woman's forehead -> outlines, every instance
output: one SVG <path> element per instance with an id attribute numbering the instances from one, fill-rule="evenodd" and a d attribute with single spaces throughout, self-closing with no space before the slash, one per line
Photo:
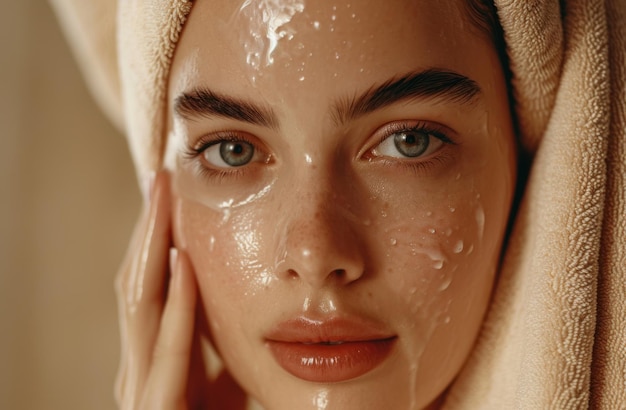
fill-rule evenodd
<path id="1" fill-rule="evenodd" d="M 464 13 L 463 1 L 439 2 L 406 0 L 394 1 L 392 6 L 385 2 L 367 0 L 319 2 L 264 0 L 250 0 L 237 2 L 227 1 L 212 2 L 200 1 L 195 4 L 177 50 L 173 68 L 170 92 L 172 96 L 198 86 L 209 86 L 214 90 L 242 96 L 259 91 L 267 101 L 268 92 L 289 85 L 289 89 L 308 94 L 323 92 L 316 85 L 324 84 L 326 90 L 339 94 L 354 93 L 401 75 L 433 68 L 450 70 L 472 78 L 472 63 L 485 54 L 489 44 L 482 36 L 478 36 L 463 23 Z"/>

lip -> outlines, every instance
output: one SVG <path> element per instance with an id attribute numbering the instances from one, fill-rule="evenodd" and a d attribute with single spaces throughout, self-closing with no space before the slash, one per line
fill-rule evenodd
<path id="1" fill-rule="evenodd" d="M 344 318 L 336 317 L 319 320 L 301 317 L 281 323 L 266 336 L 266 344 L 278 364 L 289 373 L 298 378 L 312 382 L 328 383 L 345 381 L 365 374 L 377 367 L 390 355 L 397 336 L 386 331 L 383 325 L 356 318 Z"/>

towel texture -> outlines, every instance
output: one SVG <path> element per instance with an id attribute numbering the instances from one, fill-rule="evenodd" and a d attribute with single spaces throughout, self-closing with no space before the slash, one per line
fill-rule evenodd
<path id="1" fill-rule="evenodd" d="M 448 395 L 446 407 L 451 409 L 500 408 L 536 409 L 625 408 L 626 402 L 626 171 L 625 133 L 626 91 L 624 80 L 626 67 L 625 2 L 619 1 L 527 1 L 496 1 L 511 61 L 515 101 L 523 144 L 533 156 L 529 178 L 507 250 L 492 304 L 478 343 L 466 367 Z"/>
<path id="2" fill-rule="evenodd" d="M 190 0 L 136 0 L 112 1 L 50 0 L 57 14 L 94 96 L 105 112 L 127 135 L 131 151 L 140 179 L 152 170 L 159 169 L 165 142 L 165 106 L 168 74 L 176 43 L 192 4 Z"/>
<path id="3" fill-rule="evenodd" d="M 443 407 L 447 409 L 533 409 L 626 408 L 626 0 L 496 0 L 513 75 L 512 84 L 521 142 L 532 164 L 505 254 L 493 300 L 476 346 L 464 369 L 450 389 Z M 164 117 L 167 78 L 173 50 L 192 3 L 184 0 L 138 0 L 81 2 L 77 0 L 52 0 L 96 96 L 112 119 L 125 127 L 139 175 L 159 167 L 165 140 Z"/>

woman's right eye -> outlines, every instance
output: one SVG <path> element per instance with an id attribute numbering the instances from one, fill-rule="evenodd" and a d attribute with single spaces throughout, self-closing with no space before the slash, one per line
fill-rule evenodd
<path id="1" fill-rule="evenodd" d="M 208 144 L 200 149 L 202 157 L 208 166 L 220 169 L 241 167 L 249 164 L 253 162 L 267 162 L 267 156 L 261 152 L 251 143 L 244 140 L 220 140 Z"/>

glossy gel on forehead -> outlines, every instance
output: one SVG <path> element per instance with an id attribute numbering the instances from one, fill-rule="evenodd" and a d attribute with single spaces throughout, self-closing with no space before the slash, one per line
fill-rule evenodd
<path id="1" fill-rule="evenodd" d="M 240 31 L 240 36 L 246 55 L 246 62 L 253 69 L 257 71 L 263 66 L 268 66 L 274 63 L 273 54 L 277 47 L 280 40 L 284 39 L 288 41 L 293 39 L 294 33 L 293 29 L 286 26 L 295 14 L 304 12 L 304 0 L 246 0 L 239 9 L 239 14 L 235 20 L 239 23 L 240 19 L 249 22 L 249 31 Z"/>
<path id="2" fill-rule="evenodd" d="M 285 67 L 290 67 L 297 73 L 299 81 L 304 81 L 307 77 L 306 60 L 302 59 L 292 66 L 294 51 L 311 59 L 319 50 L 303 42 L 295 28 L 296 24 L 290 24 L 299 13 L 303 22 L 299 21 L 299 30 L 312 31 L 324 30 L 334 32 L 337 15 L 338 6 L 350 8 L 350 3 L 334 2 L 325 3 L 326 13 L 317 12 L 314 16 L 306 12 L 304 0 L 246 0 L 232 19 L 233 24 L 245 28 L 239 31 L 239 37 L 245 53 L 245 60 L 250 68 L 250 80 L 254 85 L 258 76 L 262 76 L 265 68 L 275 64 L 275 54 L 282 57 L 281 64 Z M 278 47 L 281 42 L 293 42 L 295 47 L 286 52 Z M 337 48 L 333 53 L 334 59 L 339 59 L 341 50 Z M 358 24 L 354 19 L 351 24 Z M 357 14 L 352 13 L 353 20 Z"/>

